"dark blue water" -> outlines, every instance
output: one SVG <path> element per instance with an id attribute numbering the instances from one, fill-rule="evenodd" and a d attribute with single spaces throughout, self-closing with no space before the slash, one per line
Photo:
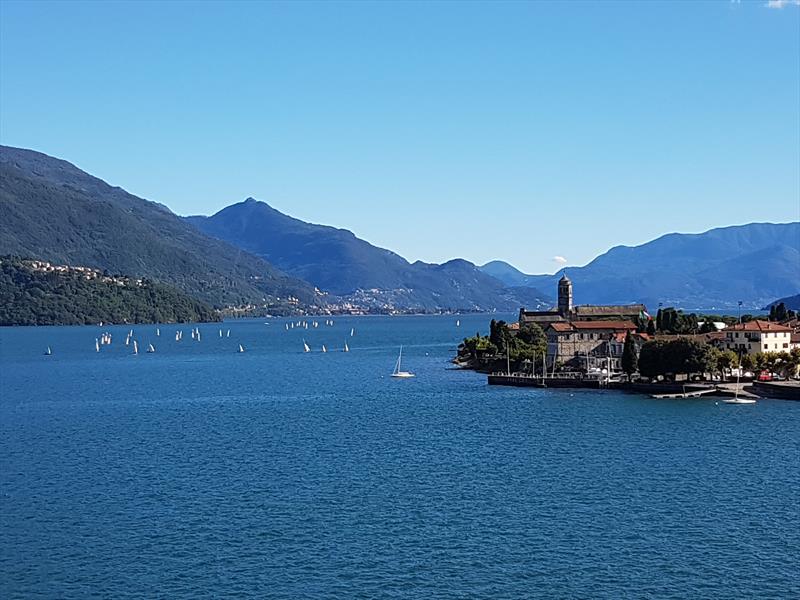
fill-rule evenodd
<path id="1" fill-rule="evenodd" d="M 448 362 L 460 337 L 486 327 L 486 316 L 468 316 L 457 330 L 454 317 L 337 318 L 333 327 L 286 332 L 281 320 L 230 323 L 231 337 L 219 339 L 217 326 L 201 325 L 202 341 L 174 341 L 175 327 L 133 327 L 141 350 L 152 341 L 158 352 L 132 356 L 119 326 L 112 346 L 95 354 L 96 327 L 0 329 L 0 596 L 55 598 L 123 597 L 416 598 L 784 598 L 800 596 L 800 403 L 774 400 L 750 406 L 717 405 L 714 400 L 660 401 L 633 395 L 487 387 L 484 376 L 449 369 Z M 400 343 L 414 380 L 389 379 Z M 330 352 L 302 354 L 302 336 L 317 350 L 325 342 Z M 346 338 L 353 351 L 338 352 Z M 54 356 L 41 355 L 48 344 Z"/>

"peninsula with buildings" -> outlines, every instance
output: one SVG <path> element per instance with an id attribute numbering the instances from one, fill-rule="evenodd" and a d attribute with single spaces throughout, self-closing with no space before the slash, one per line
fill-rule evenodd
<path id="1" fill-rule="evenodd" d="M 463 339 L 454 362 L 459 366 L 489 373 L 489 383 L 503 385 L 567 387 L 624 387 L 646 391 L 650 385 L 680 387 L 689 384 L 728 384 L 734 377 L 763 386 L 767 382 L 796 378 L 800 367 L 800 321 L 795 313 L 782 304 L 772 308 L 768 317 L 685 314 L 673 308 L 660 308 L 653 317 L 644 304 L 606 305 L 574 305 L 573 283 L 565 273 L 558 282 L 557 304 L 553 309 L 530 311 L 521 307 L 517 323 L 491 322 L 489 335 Z M 800 394 L 800 387 L 789 389 L 792 395 Z"/>

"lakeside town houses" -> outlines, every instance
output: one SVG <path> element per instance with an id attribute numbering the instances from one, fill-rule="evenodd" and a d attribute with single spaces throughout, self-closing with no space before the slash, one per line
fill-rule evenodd
<path id="1" fill-rule="evenodd" d="M 637 356 L 645 343 L 655 338 L 638 330 L 637 324 L 651 319 L 644 304 L 612 305 L 573 305 L 573 283 L 565 273 L 558 282 L 558 300 L 556 308 L 545 311 L 531 311 L 520 309 L 518 322 L 511 327 L 513 331 L 530 324 L 536 324 L 544 331 L 547 341 L 546 363 L 549 369 L 558 363 L 568 367 L 588 371 L 595 368 L 606 368 L 612 371 L 620 371 L 626 337 L 630 334 Z M 796 320 L 784 324 L 758 319 L 726 327 L 724 323 L 713 323 L 718 331 L 698 334 L 659 334 L 658 339 L 690 338 L 717 348 L 750 355 L 769 352 L 788 352 L 800 346 L 800 323 Z"/>

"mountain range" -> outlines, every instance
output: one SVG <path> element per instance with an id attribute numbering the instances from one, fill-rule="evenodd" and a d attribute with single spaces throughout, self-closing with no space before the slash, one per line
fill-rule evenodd
<path id="1" fill-rule="evenodd" d="M 441 264 L 430 264 L 419 261 L 412 263 L 391 251 L 377 247 L 357 237 L 348 230 L 304 222 L 284 214 L 265 203 L 250 199 L 227 207 L 212 216 L 192 216 L 185 219 L 205 233 L 237 246 L 266 260 L 285 272 L 309 282 L 347 302 L 376 306 L 386 305 L 405 310 L 516 310 L 520 305 L 543 306 L 549 302 L 545 295 L 533 288 L 506 285 L 466 260 L 457 259 Z"/>
<path id="2" fill-rule="evenodd" d="M 273 303 L 295 298 L 306 304 L 318 304 L 318 297 L 309 283 L 288 276 L 261 259 L 240 249 L 203 234 L 162 205 L 139 198 L 86 173 L 69 163 L 34 151 L 0 145 L 0 253 L 73 265 L 83 265 L 106 270 L 114 274 L 141 276 L 172 284 L 195 297 L 216 306 Z"/>
<path id="3" fill-rule="evenodd" d="M 734 309 L 741 299 L 748 307 L 759 308 L 779 297 L 797 293 L 800 288 L 800 222 L 782 224 L 758 223 L 713 229 L 699 234 L 668 234 L 636 247 L 616 246 L 584 266 L 567 268 L 553 275 L 528 275 L 499 260 L 483 265 L 481 269 L 509 285 L 534 287 L 546 290 L 554 289 L 562 272 L 566 271 L 573 282 L 576 303 L 605 303 L 612 304 L 639 301 L 653 308 L 659 305 L 706 309 Z"/>
<path id="4" fill-rule="evenodd" d="M 232 205 L 211 216 L 179 217 L 162 205 L 142 199 L 110 185 L 67 162 L 35 151 L 0 146 L 0 254 L 99 268 L 115 274 L 144 277 L 172 285 L 216 307 L 251 305 L 292 306 L 310 310 L 408 311 L 481 310 L 515 311 L 521 306 L 538 309 L 552 304 L 560 274 L 529 275 L 500 260 L 479 267 L 459 258 L 442 264 L 412 263 L 391 251 L 368 243 L 347 230 L 300 221 L 252 198 Z M 573 282 L 576 303 L 618 303 L 643 302 L 654 309 L 657 305 L 730 310 L 741 300 L 749 307 L 759 307 L 800 292 L 800 222 L 781 224 L 759 223 L 715 229 L 699 234 L 669 234 L 637 247 L 616 246 L 584 266 L 566 268 Z"/>

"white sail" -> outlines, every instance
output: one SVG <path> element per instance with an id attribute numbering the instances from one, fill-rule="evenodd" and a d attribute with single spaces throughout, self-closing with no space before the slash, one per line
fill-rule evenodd
<path id="1" fill-rule="evenodd" d="M 323 353 L 327 352 L 326 346 L 323 343 L 322 347 L 322 351 Z"/>
<path id="2" fill-rule="evenodd" d="M 351 328 L 350 335 L 352 338 L 354 335 L 354 328 Z"/>
<path id="3" fill-rule="evenodd" d="M 150 343 L 151 344 L 148 344 L 147 352 L 150 353 L 154 353 L 155 351 L 155 350 L 154 346 Z"/>
<path id="4" fill-rule="evenodd" d="M 128 336 L 126 336 L 125 345 L 128 346 L 130 342 L 130 337 Z"/>
<path id="5" fill-rule="evenodd" d="M 231 337 L 230 336 L 230 329 L 228 329 L 226 335 L 227 338 Z"/>
<path id="6" fill-rule="evenodd" d="M 95 346 L 96 352 L 100 352 L 100 344 L 98 339 L 96 337 L 95 342 Z"/>
<path id="7" fill-rule="evenodd" d="M 221 328 L 219 331 L 219 337 L 222 338 L 223 336 L 223 331 Z"/>
<path id="8" fill-rule="evenodd" d="M 460 327 L 460 320 L 457 320 L 456 323 L 456 327 Z"/>
<path id="9" fill-rule="evenodd" d="M 52 355 L 52 351 L 50 347 L 48 346 L 45 351 L 44 354 L 50 356 L 48 355 Z"/>
<path id="10" fill-rule="evenodd" d="M 345 340 L 343 351 L 345 352 L 349 352 L 349 348 L 347 343 Z"/>
<path id="11" fill-rule="evenodd" d="M 159 337 L 160 337 L 160 330 L 158 327 L 156 330 L 156 336 Z"/>
<path id="12" fill-rule="evenodd" d="M 307 343 L 303 339 L 304 352 L 310 352 L 310 348 Z"/>
<path id="13" fill-rule="evenodd" d="M 396 362 L 394 370 L 391 376 L 395 378 L 411 378 L 416 376 L 412 373 L 407 371 L 402 371 L 402 345 Z"/>
<path id="14" fill-rule="evenodd" d="M 239 343 L 238 351 L 239 353 L 243 353 L 245 351 L 242 345 L 240 344 Z"/>
<path id="15" fill-rule="evenodd" d="M 135 339 L 133 342 L 133 354 L 138 354 L 138 345 Z"/>

